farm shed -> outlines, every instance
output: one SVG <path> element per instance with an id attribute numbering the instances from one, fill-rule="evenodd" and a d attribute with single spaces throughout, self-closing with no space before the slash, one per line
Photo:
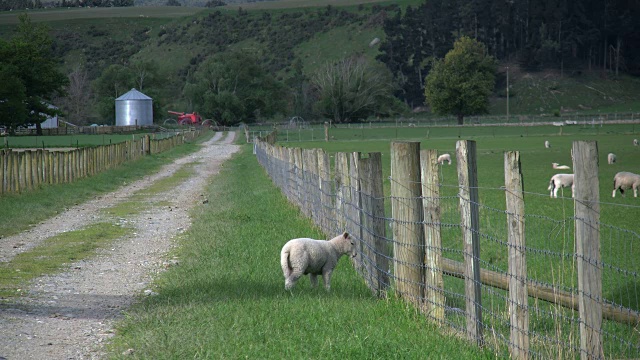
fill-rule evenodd
<path id="1" fill-rule="evenodd" d="M 153 112 L 152 99 L 134 88 L 128 92 L 119 97 L 115 100 L 116 126 L 153 125 Z"/>

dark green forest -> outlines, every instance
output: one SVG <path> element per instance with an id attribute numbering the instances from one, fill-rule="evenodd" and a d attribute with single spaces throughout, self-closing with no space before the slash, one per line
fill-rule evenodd
<path id="1" fill-rule="evenodd" d="M 634 20 L 640 11 L 640 2 L 616 0 L 589 1 L 537 0 L 498 1 L 494 0 L 429 0 L 411 2 L 356 5 L 345 7 L 327 6 L 269 10 L 251 10 L 221 7 L 202 10 L 195 15 L 176 19 L 147 18 L 81 20 L 49 23 L 53 56 L 60 61 L 60 67 L 71 78 L 67 96 L 56 101 L 69 121 L 76 123 L 109 123 L 113 121 L 113 100 L 134 86 L 154 98 L 156 122 L 167 118 L 167 110 L 197 111 L 210 118 L 227 123 L 256 122 L 286 118 L 296 115 L 312 120 L 323 120 L 331 111 L 321 107 L 328 102 L 318 83 L 322 70 L 328 73 L 333 69 L 322 65 L 344 63 L 344 59 L 361 59 L 350 63 L 364 71 L 361 80 L 385 79 L 391 84 L 384 91 L 392 91 L 397 101 L 377 101 L 365 111 L 349 112 L 358 115 L 348 121 L 364 120 L 368 116 L 395 116 L 425 105 L 424 81 L 436 59 L 441 59 L 451 50 L 456 39 L 466 36 L 481 42 L 486 50 L 499 63 L 494 98 L 504 97 L 505 66 L 534 75 L 552 70 L 560 82 L 548 86 L 549 91 L 561 91 L 564 80 L 597 79 L 620 85 L 622 80 L 636 82 L 640 72 L 640 25 Z M 216 69 L 237 68 L 237 64 L 214 64 L 223 59 L 252 59 L 254 78 L 277 94 L 277 99 L 269 98 L 268 91 L 253 91 L 244 95 L 252 98 L 250 102 L 236 93 L 232 81 Z M 10 37 L 12 30 L 3 27 L 0 31 Z M 326 46 L 319 55 L 310 50 Z M 368 42 L 378 38 L 382 41 L 374 45 Z M 228 103 L 229 109 L 218 109 Z"/>

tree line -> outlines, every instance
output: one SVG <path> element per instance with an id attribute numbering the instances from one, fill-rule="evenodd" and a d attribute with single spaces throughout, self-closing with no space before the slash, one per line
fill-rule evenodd
<path id="1" fill-rule="evenodd" d="M 525 70 L 533 71 L 549 68 L 557 69 L 566 74 L 578 74 L 583 71 L 601 71 L 604 76 L 624 72 L 640 76 L 640 24 L 636 20 L 640 12 L 640 2 L 625 0 L 509 0 L 428 0 L 418 6 L 396 11 L 388 16 L 384 24 L 386 37 L 380 46 L 381 53 L 378 59 L 387 65 L 401 85 L 396 95 L 414 107 L 424 103 L 424 80 L 431 69 L 432 59 L 443 58 L 458 37 L 467 36 L 484 44 L 488 53 L 499 61 L 515 63 Z"/>

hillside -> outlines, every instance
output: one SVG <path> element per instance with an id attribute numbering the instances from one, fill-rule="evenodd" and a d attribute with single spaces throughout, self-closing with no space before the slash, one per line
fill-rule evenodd
<path id="1" fill-rule="evenodd" d="M 386 39 L 382 24 L 400 8 L 422 3 L 418 0 L 388 1 L 282 0 L 245 3 L 239 2 L 223 7 L 210 8 L 182 7 L 158 7 L 104 8 L 34 11 L 29 14 L 35 22 L 47 22 L 55 42 L 55 56 L 62 58 L 61 68 L 68 73 L 82 63 L 87 68 L 89 81 L 97 79 L 109 65 L 118 64 L 126 66 L 137 61 L 151 62 L 158 70 L 157 81 L 151 90 L 161 112 L 166 115 L 166 110 L 191 111 L 190 103 L 181 96 L 184 85 L 196 72 L 200 64 L 211 55 L 235 49 L 241 49 L 256 54 L 264 67 L 280 81 L 288 82 L 294 75 L 297 62 L 305 77 L 311 76 L 324 64 L 357 54 L 373 61 L 380 54 L 378 46 L 369 46 L 374 38 Z M 517 64 L 511 64 L 509 107 L 512 114 L 559 114 L 579 112 L 639 111 L 640 107 L 640 83 L 638 78 L 626 76 L 603 78 L 599 73 L 575 72 L 565 74 L 551 71 L 526 72 L 518 70 Z M 506 110 L 506 67 L 502 65 L 490 110 L 492 114 L 504 114 Z M 16 21 L 17 14 L 0 14 L 0 36 L 9 37 Z M 93 122 L 100 122 L 96 109 L 92 107 Z"/>

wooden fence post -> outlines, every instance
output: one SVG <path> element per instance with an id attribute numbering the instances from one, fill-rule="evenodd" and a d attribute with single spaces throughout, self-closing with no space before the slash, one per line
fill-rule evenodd
<path id="1" fill-rule="evenodd" d="M 426 269 L 425 274 L 426 296 L 425 307 L 428 315 L 433 318 L 438 322 L 444 321 L 445 298 L 443 292 L 444 288 L 443 279 L 441 232 L 441 216 L 440 199 L 439 176 L 439 166 L 437 162 L 438 154 L 436 150 L 423 150 L 420 152 L 421 158 L 421 172 L 423 203 L 425 242 L 425 261 Z"/>
<path id="2" fill-rule="evenodd" d="M 317 156 L 313 149 L 302 149 L 303 159 L 303 168 L 304 176 L 303 181 L 304 203 L 304 214 L 311 219 L 314 220 L 314 188 L 318 187 L 314 184 L 317 180 Z"/>
<path id="3" fill-rule="evenodd" d="M 360 159 L 358 167 L 362 199 L 362 227 L 369 230 L 363 233 L 363 255 L 368 283 L 371 288 L 378 296 L 382 296 L 389 283 L 389 268 L 388 259 L 390 255 L 388 244 L 385 240 L 385 225 L 382 162 L 381 152 L 369 153 L 368 159 Z"/>
<path id="4" fill-rule="evenodd" d="M 295 203 L 297 196 L 296 192 L 297 186 L 296 169 L 294 148 L 286 148 L 287 153 L 288 169 L 289 170 L 288 175 L 288 198 L 291 203 Z"/>
<path id="5" fill-rule="evenodd" d="M 510 328 L 510 341 L 509 345 L 511 357 L 515 359 L 527 359 L 529 348 L 529 328 L 527 276 L 525 229 L 523 189 L 523 180 L 521 171 L 519 151 L 504 152 L 505 185 L 508 237 L 509 300 Z"/>
<path id="6" fill-rule="evenodd" d="M 328 142 L 329 140 L 329 126 L 328 122 L 324 122 L 324 128 L 325 142 Z"/>
<path id="7" fill-rule="evenodd" d="M 424 240 L 422 223 L 423 213 L 421 197 L 420 170 L 420 161 L 419 157 L 420 147 L 420 142 L 391 142 L 391 183 L 392 217 L 395 221 L 393 225 L 394 247 L 394 270 L 396 290 L 400 296 L 413 303 L 420 308 L 422 305 L 424 285 Z"/>
<path id="8" fill-rule="evenodd" d="M 295 193 L 295 200 L 300 209 L 303 209 L 304 199 L 304 195 L 302 194 L 303 190 L 303 183 L 304 175 L 303 171 L 302 154 L 302 149 L 298 148 L 294 148 L 293 151 L 294 158 L 295 178 L 296 182 Z"/>
<path id="9" fill-rule="evenodd" d="M 480 268 L 479 261 L 480 257 L 479 226 L 478 188 L 476 154 L 476 142 L 469 140 L 462 140 L 456 142 L 458 180 L 459 184 L 459 197 L 461 220 L 461 227 L 464 244 L 465 276 L 465 289 L 467 324 L 466 328 L 469 340 L 476 341 L 478 345 L 482 345 L 482 317 Z"/>
<path id="10" fill-rule="evenodd" d="M 0 149 L 0 194 L 4 194 L 6 192 L 6 188 L 5 183 L 6 178 L 5 174 L 7 173 L 6 162 L 7 157 L 6 152 L 8 152 L 4 149 Z"/>
<path id="11" fill-rule="evenodd" d="M 332 202 L 332 193 L 330 160 L 329 156 L 324 150 L 320 149 L 318 152 L 318 169 L 319 173 L 320 199 L 320 203 L 321 209 L 320 214 L 321 224 L 321 228 L 324 233 L 330 236 L 334 233 L 330 223 L 331 219 L 334 219 L 334 206 Z"/>
<path id="12" fill-rule="evenodd" d="M 360 183 L 358 167 L 361 156 L 361 152 L 351 152 L 349 158 L 349 170 L 351 201 L 347 212 L 349 220 L 347 226 L 349 234 L 356 237 L 360 240 L 360 248 L 362 245 L 363 236 L 362 232 L 361 205 Z M 362 264 L 361 259 L 362 254 L 358 251 L 358 258 L 355 259 L 357 264 Z"/>
<path id="13" fill-rule="evenodd" d="M 574 141 L 572 149 L 575 191 L 574 195 L 575 217 L 575 238 L 577 257 L 578 285 L 578 297 L 580 321 L 580 337 L 581 359 L 597 359 L 604 358 L 601 329 L 602 325 L 602 269 L 600 253 L 600 230 L 599 183 L 598 176 L 599 170 L 597 141 Z"/>
<path id="14" fill-rule="evenodd" d="M 346 204 L 350 203 L 350 187 L 349 168 L 347 154 L 340 152 L 335 154 L 335 174 L 337 198 L 336 203 L 336 215 L 338 228 L 340 232 L 345 231 L 347 228 Z"/>

